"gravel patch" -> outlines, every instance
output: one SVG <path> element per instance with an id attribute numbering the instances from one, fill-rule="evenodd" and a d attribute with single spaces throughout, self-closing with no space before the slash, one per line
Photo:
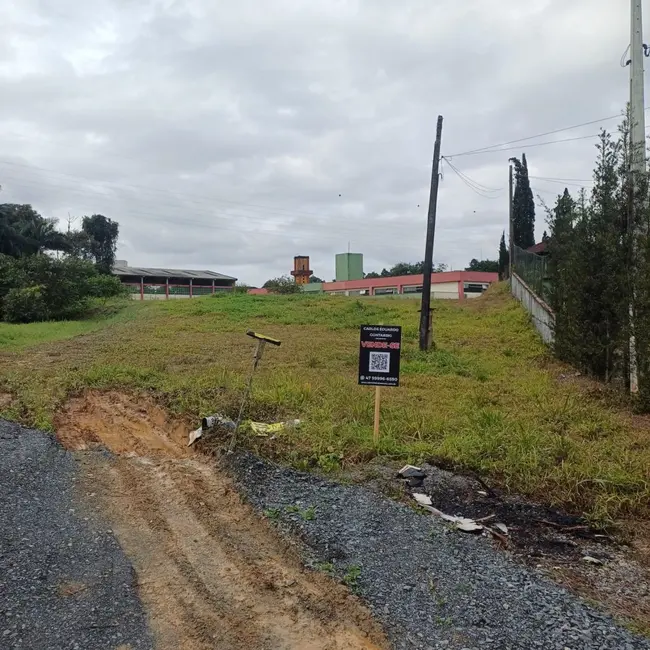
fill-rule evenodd
<path id="1" fill-rule="evenodd" d="M 338 484 L 267 463 L 247 453 L 232 455 L 227 462 L 244 496 L 285 532 L 300 539 L 308 562 L 347 581 L 366 601 L 385 628 L 396 650 L 418 648 L 460 650 L 488 649 L 509 650 L 633 650 L 650 648 L 650 640 L 631 634 L 607 616 L 531 570 L 516 563 L 486 539 L 452 530 L 437 518 L 416 511 L 359 486 Z"/>
<path id="2" fill-rule="evenodd" d="M 118 648 L 144 650 L 154 647 L 145 616 L 136 593 L 134 572 L 110 530 L 96 516 L 82 510 L 74 495 L 76 460 L 49 435 L 0 420 L 0 648 L 16 650 L 112 650 Z"/>

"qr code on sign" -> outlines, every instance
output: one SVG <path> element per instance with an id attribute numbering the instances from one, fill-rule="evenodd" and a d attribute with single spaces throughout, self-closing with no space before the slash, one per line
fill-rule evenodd
<path id="1" fill-rule="evenodd" d="M 369 357 L 369 372 L 389 373 L 390 357 L 390 353 L 386 352 L 370 352 Z"/>

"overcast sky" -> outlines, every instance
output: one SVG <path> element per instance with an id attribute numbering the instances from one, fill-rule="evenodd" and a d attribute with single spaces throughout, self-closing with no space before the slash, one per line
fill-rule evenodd
<path id="1" fill-rule="evenodd" d="M 0 202 L 31 203 L 41 214 L 65 219 L 99 212 L 120 222 L 119 256 L 133 265 L 212 269 L 256 285 L 291 270 L 294 254 L 310 255 L 313 272 L 329 281 L 334 276 L 334 254 L 349 249 L 364 253 L 365 271 L 422 259 L 436 116 L 445 116 L 442 152 L 447 156 L 613 115 L 625 106 L 629 72 L 618 63 L 629 41 L 629 0 L 119 0 L 4 0 L 0 5 Z M 507 225 L 507 157 L 526 152 L 531 176 L 591 179 L 594 137 L 551 145 L 456 157 L 451 163 L 482 186 L 501 191 L 479 195 L 463 183 L 448 166 L 443 165 L 434 258 L 455 268 L 463 268 L 474 257 L 495 258 L 500 234 Z M 594 124 L 521 144 L 596 135 L 601 125 Z M 552 204 L 560 183 L 533 180 L 534 191 Z M 537 220 L 539 238 L 545 226 L 541 208 Z M 616 119 L 601 124 L 614 130 Z"/>

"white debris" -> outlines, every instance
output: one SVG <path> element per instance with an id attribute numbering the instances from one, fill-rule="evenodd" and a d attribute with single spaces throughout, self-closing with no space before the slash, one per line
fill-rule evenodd
<path id="1" fill-rule="evenodd" d="M 408 470 L 413 470 L 422 471 L 421 468 L 411 465 L 408 464 L 398 471 L 398 474 L 402 474 L 406 472 Z"/>
<path id="2" fill-rule="evenodd" d="M 457 520 L 455 524 L 456 528 L 464 532 L 477 532 L 483 530 L 483 526 L 475 521 L 467 518 L 457 517 L 456 520 Z"/>
<path id="3" fill-rule="evenodd" d="M 431 505 L 431 499 L 427 495 L 417 494 L 413 494 L 413 496 L 423 508 L 447 522 L 452 523 L 459 530 L 466 532 L 477 532 L 483 530 L 483 526 L 472 519 L 445 514 Z"/>
<path id="4" fill-rule="evenodd" d="M 417 504 L 431 506 L 432 502 L 431 498 L 427 495 L 418 493 L 415 493 L 411 496 L 419 503 Z"/>
<path id="5" fill-rule="evenodd" d="M 603 563 L 602 561 L 598 559 L 591 556 L 583 556 L 582 560 L 588 563 L 595 565 L 602 565 Z"/>
<path id="6" fill-rule="evenodd" d="M 488 493 L 486 491 L 482 490 L 478 490 L 477 493 L 482 496 L 487 497 L 488 495 Z"/>
<path id="7" fill-rule="evenodd" d="M 202 436 L 203 431 L 202 427 L 199 427 L 199 428 L 195 430 L 190 432 L 188 446 L 190 446 L 198 439 Z"/>
<path id="8" fill-rule="evenodd" d="M 501 532 L 506 535 L 508 535 L 508 529 L 506 525 L 502 523 L 497 523 L 493 525 Z"/>

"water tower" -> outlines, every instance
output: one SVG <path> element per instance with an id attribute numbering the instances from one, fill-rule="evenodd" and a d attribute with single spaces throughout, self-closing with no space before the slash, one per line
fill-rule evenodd
<path id="1" fill-rule="evenodd" d="M 309 256 L 294 256 L 294 270 L 290 272 L 295 279 L 296 284 L 301 285 L 308 284 L 310 276 L 313 275 L 313 271 L 309 269 Z"/>

